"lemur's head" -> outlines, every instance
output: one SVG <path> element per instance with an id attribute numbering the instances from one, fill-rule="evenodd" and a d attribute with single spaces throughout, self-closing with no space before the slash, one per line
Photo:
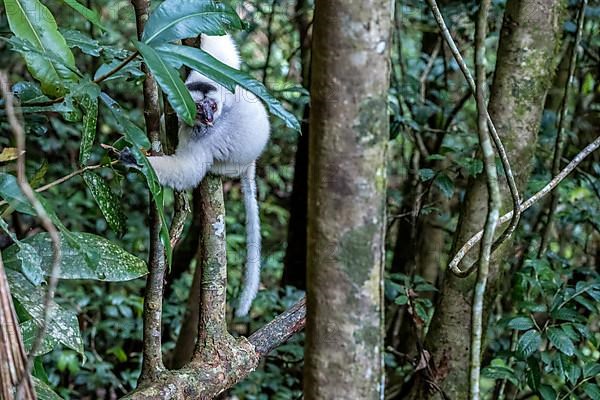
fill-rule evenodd
<path id="1" fill-rule="evenodd" d="M 221 114 L 223 106 L 223 93 L 214 85 L 208 82 L 197 81 L 186 84 L 196 104 L 197 114 L 196 121 L 201 124 L 211 127 Z"/>

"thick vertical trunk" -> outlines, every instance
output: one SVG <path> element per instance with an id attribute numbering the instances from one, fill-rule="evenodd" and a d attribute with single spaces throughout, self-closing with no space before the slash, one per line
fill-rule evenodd
<path id="1" fill-rule="evenodd" d="M 317 0 L 316 4 L 312 53 L 311 136 L 309 156 L 307 337 L 304 387 L 306 399 L 380 399 L 383 391 L 382 332 L 382 288 L 384 257 L 386 179 L 385 157 L 388 134 L 387 95 L 389 83 L 389 57 L 391 22 L 393 6 L 391 0 L 374 0 L 355 2 L 340 0 Z"/>
<path id="2" fill-rule="evenodd" d="M 504 18 L 498 52 L 496 70 L 489 105 L 490 114 L 505 145 L 519 188 L 523 190 L 528 179 L 546 94 L 554 74 L 562 27 L 563 2 L 559 0 L 540 2 L 529 0 L 509 0 Z M 426 341 L 426 349 L 431 352 L 433 362 L 437 368 L 436 381 L 450 398 L 457 399 L 467 398 L 468 389 L 469 332 L 472 294 L 475 274 L 463 279 L 458 278 L 447 272 L 442 288 L 438 305 Z M 487 191 L 484 175 L 479 176 L 471 182 L 465 197 L 455 244 L 461 245 L 482 227 L 487 210 Z M 494 255 L 490 269 L 489 286 L 492 291 L 500 274 L 501 263 L 506 253 L 506 245 Z M 475 248 L 466 258 L 465 265 L 469 265 L 478 254 Z M 423 390 L 423 386 L 415 388 L 414 398 L 427 398 L 424 392 L 416 394 L 419 390 Z M 508 191 L 504 186 L 505 212 L 510 205 Z"/>

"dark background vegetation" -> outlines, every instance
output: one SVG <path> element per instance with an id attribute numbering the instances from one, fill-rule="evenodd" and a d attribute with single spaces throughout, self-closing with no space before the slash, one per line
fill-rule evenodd
<path id="1" fill-rule="evenodd" d="M 429 326 L 457 225 L 461 201 L 470 178 L 483 171 L 477 155 L 476 110 L 463 79 L 424 2 L 406 0 L 397 3 L 389 108 L 390 119 L 386 299 L 386 361 L 388 397 L 401 399 L 419 367 L 417 350 Z M 502 267 L 507 273 L 499 282 L 489 315 L 488 337 L 483 358 L 485 398 L 499 398 L 500 389 L 510 399 L 600 399 L 600 211 L 600 165 L 597 153 L 585 162 L 558 189 L 560 200 L 546 253 L 538 255 L 548 203 L 544 200 L 523 215 L 519 230 Z M 128 282 L 60 281 L 56 301 L 76 312 L 83 339 L 83 354 L 59 345 L 39 359 L 37 366 L 49 384 L 65 399 L 116 398 L 134 389 L 140 370 L 144 278 Z M 273 117 L 272 140 L 258 163 L 258 193 L 262 223 L 263 253 L 262 287 L 249 317 L 234 321 L 230 328 L 240 335 L 252 332 L 291 305 L 305 287 L 304 275 L 306 215 L 302 214 L 306 196 L 307 131 L 301 137 Z M 306 124 L 308 57 L 313 3 L 309 0 L 254 0 L 235 3 L 236 9 L 248 26 L 234 35 L 240 46 L 245 69 L 261 82 Z M 124 249 L 145 259 L 148 249 L 147 223 L 148 195 L 141 175 L 118 167 L 99 170 L 118 195 L 128 222 L 122 237 L 110 229 L 79 176 L 49 190 L 45 196 L 68 229 L 94 233 L 120 244 Z M 593 1 L 588 5 L 575 74 L 567 104 L 565 161 L 598 136 L 600 121 L 600 5 Z M 58 113 L 26 114 L 28 172 L 31 177 L 43 169 L 42 183 L 50 182 L 77 169 L 81 122 L 69 123 Z M 224 398 L 257 399 L 299 399 L 302 391 L 303 339 L 302 333 L 270 355 L 250 377 L 230 390 Z M 556 73 L 547 98 L 533 160 L 533 172 L 523 196 L 527 198 L 549 180 L 557 120 L 575 31 L 579 2 L 569 0 Z M 195 265 L 197 227 L 189 222 L 183 241 L 176 249 L 167 284 L 163 320 L 163 346 L 167 362 L 173 357 Z M 133 11 L 128 1 L 98 1 L 86 4 L 100 14 L 104 23 L 119 34 L 104 34 L 60 1 L 46 1 L 62 30 L 77 30 L 109 49 L 132 48 L 127 38 L 136 37 Z M 245 254 L 244 215 L 239 182 L 226 180 L 225 188 L 230 299 L 237 296 Z M 476 3 L 472 1 L 444 1 L 442 10 L 466 59 L 471 66 Z M 134 72 L 125 78 L 108 81 L 104 86 L 141 127 L 143 123 L 141 88 L 142 76 Z M 9 70 L 12 82 L 33 81 L 21 56 L 2 40 L 0 44 L 1 68 Z M 493 1 L 487 52 L 491 79 L 505 1 Z M 33 218 L 14 212 L 6 221 L 20 239 L 41 231 Z M 97 143 L 113 144 L 120 136 L 108 112 L 99 112 Z M 90 56 L 73 47 L 79 69 L 92 73 L 106 60 Z M 6 121 L 0 117 L 0 148 L 14 145 Z M 11 34 L 4 14 L 0 14 L 0 31 L 5 38 Z M 100 162 L 107 153 L 96 145 L 91 163 Z M 7 235 L 0 234 L 0 250 L 12 244 Z M 166 211 L 171 209 L 172 195 L 167 191 Z M 559 297 L 565 303 L 550 312 Z"/>

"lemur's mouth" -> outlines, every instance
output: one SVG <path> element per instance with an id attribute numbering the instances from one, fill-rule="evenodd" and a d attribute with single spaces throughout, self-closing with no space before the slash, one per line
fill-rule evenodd
<path id="1" fill-rule="evenodd" d="M 213 126 L 214 122 L 214 115 L 217 110 L 217 105 L 214 100 L 209 98 L 205 98 L 197 104 L 197 115 L 198 120 L 201 124 L 209 126 Z"/>

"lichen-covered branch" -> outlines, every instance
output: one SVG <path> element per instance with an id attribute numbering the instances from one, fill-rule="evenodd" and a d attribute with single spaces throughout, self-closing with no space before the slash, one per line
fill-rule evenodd
<path id="1" fill-rule="evenodd" d="M 148 265 L 149 269 L 144 300 L 143 359 L 140 383 L 154 379 L 164 369 L 161 351 L 161 321 L 164 278 L 166 267 L 165 250 L 160 238 L 161 222 L 155 205 L 151 200 L 149 218 L 150 244 Z M 162 155 L 162 149 L 160 139 L 160 113 L 158 87 L 155 80 L 144 64 L 142 68 L 146 76 L 143 84 L 144 104 L 144 117 L 147 131 L 151 144 L 151 155 Z M 148 18 L 149 6 L 149 0 L 132 0 L 135 14 L 138 39 L 142 37 L 145 22 Z"/>
<path id="2" fill-rule="evenodd" d="M 257 366 L 260 359 L 304 328 L 306 310 L 303 299 L 247 339 L 242 338 L 238 340 L 236 346 L 226 346 L 219 348 L 218 358 L 208 368 L 204 361 L 192 362 L 179 370 L 163 372 L 158 378 L 139 387 L 124 399 L 145 400 L 188 399 L 212 399 L 249 375 Z"/>
<path id="3" fill-rule="evenodd" d="M 550 193 L 587 157 L 600 147 L 600 136 L 578 153 L 565 168 L 564 168 L 550 181 L 539 191 L 525 201 L 521 203 L 520 208 L 521 214 Z M 480 242 L 483 236 L 483 231 L 480 231 L 467 240 L 458 252 L 456 253 L 457 257 L 466 255 L 476 244 Z M 500 216 L 499 223 L 502 224 L 508 222 L 512 217 L 512 211 Z M 467 270 L 468 271 L 472 270 L 470 266 Z M 459 270 L 453 271 L 458 274 Z"/>
<path id="4" fill-rule="evenodd" d="M 510 224 L 500 236 L 494 245 L 493 250 L 497 248 L 508 238 L 514 233 L 520 218 L 519 208 L 520 200 L 519 192 L 507 153 L 494 124 L 486 108 L 485 112 L 489 131 L 503 166 L 513 204 L 513 212 Z M 465 78 L 466 79 L 473 94 L 476 95 L 476 84 L 468 68 L 445 23 L 439 8 L 435 0 L 426 0 L 440 29 L 442 36 L 448 45 Z M 450 265 L 459 265 L 462 259 L 455 256 L 452 260 Z M 454 272 L 455 268 L 448 267 Z"/>
<path id="5" fill-rule="evenodd" d="M 476 26 L 475 45 L 476 91 L 479 142 L 482 154 L 488 194 L 488 207 L 484 229 L 482 244 L 480 248 L 478 272 L 473 295 L 473 302 L 471 316 L 470 371 L 470 383 L 469 387 L 470 399 L 479 400 L 480 394 L 481 349 L 482 341 L 484 306 L 484 300 L 489 270 L 492 246 L 500 212 L 501 199 L 496 168 L 496 159 L 488 128 L 486 66 L 485 52 L 486 48 L 485 41 L 487 34 L 487 22 L 491 0 L 481 0 Z M 517 204 L 517 213 L 519 212 Z"/>
<path id="6" fill-rule="evenodd" d="M 226 250 L 225 211 L 221 179 L 213 175 L 208 175 L 203 180 L 200 186 L 200 206 L 199 210 L 201 222 L 200 244 L 199 248 L 201 265 L 198 265 L 201 269 L 200 302 L 198 334 L 194 356 L 196 360 L 205 356 L 207 352 L 212 353 L 214 344 L 220 345 L 224 337 L 228 336 L 226 321 L 227 265 Z"/>

